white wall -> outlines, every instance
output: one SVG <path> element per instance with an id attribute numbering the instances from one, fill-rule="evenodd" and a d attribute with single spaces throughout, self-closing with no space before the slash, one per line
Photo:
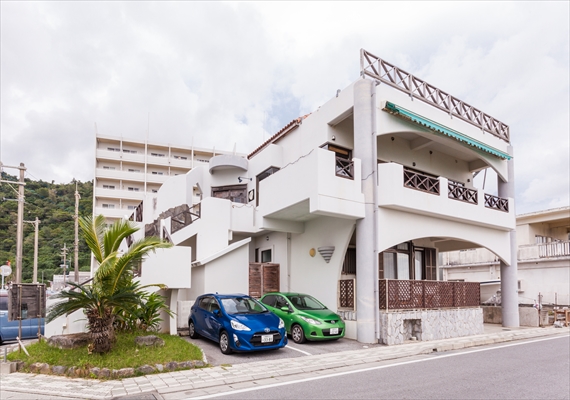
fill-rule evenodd
<path id="1" fill-rule="evenodd" d="M 249 288 L 248 284 L 249 262 L 249 246 L 246 244 L 208 263 L 204 267 L 204 293 L 241 293 L 248 294 Z"/>
<path id="2" fill-rule="evenodd" d="M 291 240 L 291 284 L 290 291 L 311 294 L 332 310 L 336 311 L 338 307 L 337 292 L 338 282 L 346 250 L 355 227 L 354 221 L 325 217 L 321 217 L 316 219 L 306 222 L 305 232 L 301 234 L 293 234 Z M 335 246 L 335 250 L 328 264 L 318 252 L 320 246 Z M 313 247 L 317 253 L 312 258 L 309 253 Z"/>
<path id="3" fill-rule="evenodd" d="M 155 254 L 151 252 L 143 264 L 140 280 L 141 284 L 145 285 L 152 284 L 162 284 L 166 285 L 170 288 L 187 288 L 191 287 L 191 247 L 176 246 L 168 249 L 157 249 Z"/>

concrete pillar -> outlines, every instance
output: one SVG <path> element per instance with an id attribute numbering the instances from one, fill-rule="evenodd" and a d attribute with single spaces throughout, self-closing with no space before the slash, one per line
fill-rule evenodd
<path id="1" fill-rule="evenodd" d="M 365 218 L 356 222 L 356 285 L 357 341 L 364 343 L 377 343 L 375 328 L 376 304 L 375 296 L 377 283 L 377 258 L 374 241 L 376 225 L 374 207 L 374 195 L 376 188 L 376 139 L 374 129 L 376 116 L 375 111 L 375 86 L 373 80 L 361 79 L 354 84 L 354 157 L 361 159 L 362 171 L 362 189 L 365 199 Z"/>
<path id="2" fill-rule="evenodd" d="M 177 328 L 177 305 L 178 301 L 179 289 L 170 289 L 170 302 L 169 306 L 170 310 L 175 314 L 171 318 L 169 315 L 169 326 L 168 328 L 170 335 L 178 335 Z"/>
<path id="3" fill-rule="evenodd" d="M 516 227 L 509 232 L 511 253 L 510 266 L 502 261 L 500 263 L 501 285 L 502 326 L 506 327 L 519 327 L 518 294 L 518 273 L 517 252 L 518 250 L 516 236 Z M 514 160 L 512 158 L 508 162 L 508 181 L 506 182 L 499 177 L 498 182 L 498 197 L 514 199 L 515 195 L 514 178 Z M 510 212 L 515 212 L 514 200 L 509 206 L 511 207 Z M 513 155 L 513 149 L 510 145 L 507 150 L 511 156 Z"/>

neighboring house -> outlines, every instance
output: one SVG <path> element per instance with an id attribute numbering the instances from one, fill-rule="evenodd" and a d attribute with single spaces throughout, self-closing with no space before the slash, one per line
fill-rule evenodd
<path id="1" fill-rule="evenodd" d="M 160 235 L 176 244 L 172 249 L 160 250 L 144 262 L 141 271 L 142 283 L 162 282 L 170 287 L 165 293 L 172 309 L 206 292 L 242 292 L 257 296 L 275 290 L 311 293 L 331 309 L 342 314 L 347 326 L 346 336 L 364 343 L 400 343 L 408 339 L 428 340 L 482 333 L 483 323 L 478 283 L 439 282 L 437 259 L 440 252 L 478 247 L 489 249 L 500 260 L 503 291 L 503 324 L 518 327 L 516 256 L 510 250 L 516 246 L 512 155 L 509 127 L 494 118 L 363 50 L 361 54 L 362 78 L 340 91 L 313 113 L 290 122 L 246 158 L 233 155 L 218 155 L 187 173 L 169 178 L 156 193 L 145 192 L 144 200 L 131 218 L 145 227 L 137 235 Z M 489 167 L 498 175 L 497 197 L 473 187 L 473 175 Z M 176 321 L 170 320 L 170 332 L 176 332 Z"/>
<path id="2" fill-rule="evenodd" d="M 210 159 L 217 154 L 229 154 L 229 152 L 223 152 L 189 146 L 174 146 L 141 140 L 104 136 L 96 133 L 95 172 L 93 195 L 93 215 L 104 215 L 110 225 L 117 219 L 129 217 L 148 193 L 156 193 L 165 181 L 172 176 L 183 175 L 198 165 L 208 165 Z"/>
<path id="3" fill-rule="evenodd" d="M 520 304 L 533 305 L 539 301 L 539 296 L 542 304 L 548 304 L 566 306 L 570 305 L 570 207 L 565 207 L 518 215 L 516 220 L 517 228 L 518 260 L 518 299 Z M 497 256 L 485 249 L 478 248 L 452 252 L 440 253 L 443 279 L 449 281 L 481 282 L 481 300 L 493 303 L 498 296 L 500 276 Z"/>

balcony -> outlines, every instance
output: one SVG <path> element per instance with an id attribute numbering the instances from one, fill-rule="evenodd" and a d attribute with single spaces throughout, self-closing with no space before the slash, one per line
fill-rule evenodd
<path id="1" fill-rule="evenodd" d="M 541 259 L 564 257 L 570 257 L 570 239 L 565 241 L 556 241 L 552 242 L 520 246 L 518 252 L 518 257 L 519 261 Z"/>
<path id="2" fill-rule="evenodd" d="M 107 189 L 96 187 L 94 191 L 94 197 L 99 198 L 119 199 L 128 200 L 135 200 L 142 201 L 145 195 L 144 190 L 134 191 L 114 189 Z"/>
<path id="3" fill-rule="evenodd" d="M 258 214 L 263 217 L 293 221 L 304 221 L 315 215 L 326 215 L 352 219 L 364 217 L 364 198 L 361 187 L 361 168 L 359 159 L 347 160 L 340 165 L 335 153 L 321 148 L 316 148 L 309 153 L 290 163 L 259 183 L 259 203 Z"/>
<path id="4" fill-rule="evenodd" d="M 380 207 L 399 210 L 424 215 L 503 230 L 512 230 L 515 225 L 515 217 L 509 206 L 512 199 L 505 199 L 483 193 L 481 189 L 474 189 L 465 187 L 444 177 L 436 177 L 406 169 L 402 165 L 394 163 L 378 164 L 378 202 Z"/>

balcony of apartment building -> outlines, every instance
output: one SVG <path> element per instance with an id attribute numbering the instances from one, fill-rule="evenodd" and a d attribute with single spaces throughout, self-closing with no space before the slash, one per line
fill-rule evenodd
<path id="1" fill-rule="evenodd" d="M 405 167 L 397 163 L 380 163 L 378 167 L 378 206 L 440 218 L 504 230 L 510 230 L 515 217 L 512 203 L 513 199 L 503 198 L 486 193 L 482 189 L 471 188 L 442 176 L 435 176 Z"/>
<path id="2" fill-rule="evenodd" d="M 268 176 L 258 182 L 258 192 L 254 194 L 258 205 L 258 213 L 261 217 L 296 222 L 305 221 L 317 215 L 325 215 L 343 218 L 355 219 L 364 217 L 364 200 L 361 187 L 361 169 L 360 160 L 325 148 L 315 148 L 282 168 L 274 171 Z"/>
<path id="3" fill-rule="evenodd" d="M 122 171 L 119 166 L 105 166 L 96 168 L 96 175 L 98 179 L 125 180 L 139 181 L 140 182 L 144 181 L 145 174 L 144 173 L 144 168 L 140 166 L 128 165 L 124 165 Z"/>
<path id="4" fill-rule="evenodd" d="M 144 149 L 142 151 L 138 150 L 120 149 L 120 147 L 116 147 L 105 146 L 105 147 L 96 149 L 96 160 L 124 161 L 144 164 L 145 160 Z"/>

